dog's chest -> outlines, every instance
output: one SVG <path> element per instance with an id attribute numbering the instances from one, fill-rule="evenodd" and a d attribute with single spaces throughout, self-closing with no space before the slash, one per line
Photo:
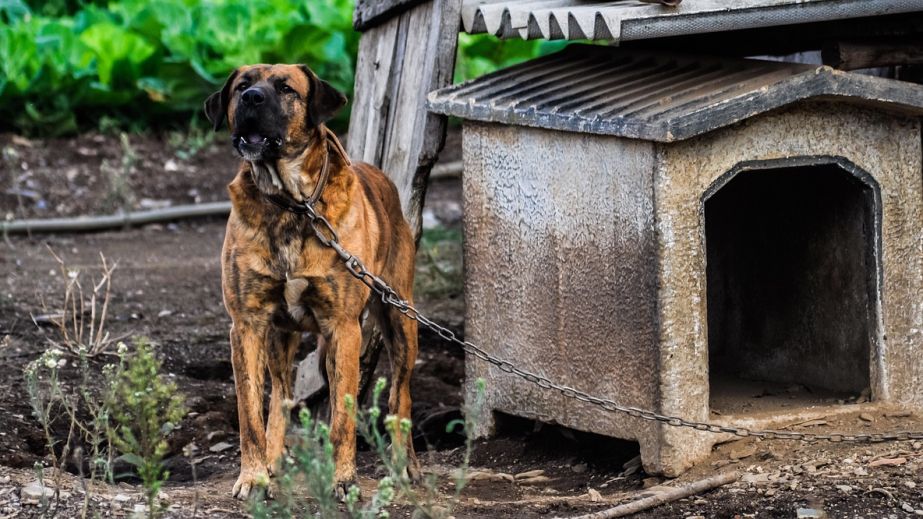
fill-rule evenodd
<path id="1" fill-rule="evenodd" d="M 307 259 L 305 250 L 311 238 L 304 233 L 310 232 L 303 223 L 291 219 L 281 221 L 267 229 L 267 247 L 269 254 L 269 267 L 273 274 L 282 278 L 288 278 L 296 272 L 305 268 Z"/>

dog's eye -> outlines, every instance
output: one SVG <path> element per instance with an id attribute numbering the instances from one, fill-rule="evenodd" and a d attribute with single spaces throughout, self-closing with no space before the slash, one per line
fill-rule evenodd
<path id="1" fill-rule="evenodd" d="M 242 82 L 238 84 L 236 88 L 237 91 L 242 91 L 248 88 L 249 86 L 249 84 L 245 82 Z"/>
<path id="2" fill-rule="evenodd" d="M 295 93 L 294 89 L 288 85 L 283 83 L 279 85 L 279 91 L 286 94 Z"/>

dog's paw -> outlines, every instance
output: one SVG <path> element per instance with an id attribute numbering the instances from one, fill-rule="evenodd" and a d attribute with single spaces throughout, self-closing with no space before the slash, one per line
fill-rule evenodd
<path id="1" fill-rule="evenodd" d="M 271 497 L 271 489 L 269 485 L 270 479 L 268 470 L 264 469 L 260 470 L 248 469 L 242 469 L 240 474 L 232 490 L 232 496 L 240 500 L 247 500 L 254 491 L 258 488 L 262 488 L 266 490 L 267 497 Z"/>
<path id="2" fill-rule="evenodd" d="M 340 503 L 345 503 L 350 490 L 354 485 L 356 488 L 358 500 L 361 500 L 361 492 L 355 480 L 351 478 L 351 480 L 342 481 L 335 484 L 334 491 L 335 496 Z"/>

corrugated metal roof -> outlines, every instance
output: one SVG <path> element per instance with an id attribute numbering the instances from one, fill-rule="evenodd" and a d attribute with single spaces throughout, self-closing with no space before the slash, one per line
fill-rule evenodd
<path id="1" fill-rule="evenodd" d="M 465 0 L 462 9 L 463 29 L 469 33 L 489 33 L 505 38 L 582 40 L 587 39 L 624 41 L 755 28 L 923 11 L 923 0 L 688 0 L 674 8 L 631 0 L 596 2 L 581 0 Z"/>
<path id="2" fill-rule="evenodd" d="M 433 112 L 474 120 L 625 137 L 667 142 L 689 138 L 792 103 L 811 98 L 833 98 L 850 102 L 876 105 L 904 113 L 923 116 L 923 86 L 905 82 L 836 71 L 828 67 L 754 60 L 686 56 L 575 44 L 558 53 L 524 63 L 468 82 L 430 93 L 428 107 Z"/>

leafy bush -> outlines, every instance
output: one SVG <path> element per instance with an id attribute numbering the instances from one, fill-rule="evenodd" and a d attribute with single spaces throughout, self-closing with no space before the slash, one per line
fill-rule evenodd
<path id="1" fill-rule="evenodd" d="M 104 116 L 156 125 L 188 119 L 188 112 L 199 109 L 204 98 L 220 86 L 233 68 L 241 64 L 264 62 L 303 62 L 344 92 L 351 93 L 358 36 L 351 28 L 352 1 L 251 0 L 243 3 L 232 0 L 114 0 L 105 5 L 67 0 L 34 3 L 31 7 L 19 0 L 0 0 L 0 130 L 18 129 L 27 133 L 56 134 L 71 132 Z"/>
<path id="2" fill-rule="evenodd" d="M 168 478 L 169 474 L 163 467 L 163 460 L 168 448 L 166 437 L 185 414 L 184 398 L 177 390 L 176 385 L 161 374 L 161 363 L 155 356 L 149 343 L 144 339 L 135 339 L 135 351 L 125 355 L 126 348 L 120 347 L 120 362 L 112 379 L 108 405 L 114 426 L 111 431 L 112 442 L 122 454 L 120 458 L 135 467 L 145 489 L 149 517 L 154 517 L 158 512 L 157 496 L 163 482 Z"/>

